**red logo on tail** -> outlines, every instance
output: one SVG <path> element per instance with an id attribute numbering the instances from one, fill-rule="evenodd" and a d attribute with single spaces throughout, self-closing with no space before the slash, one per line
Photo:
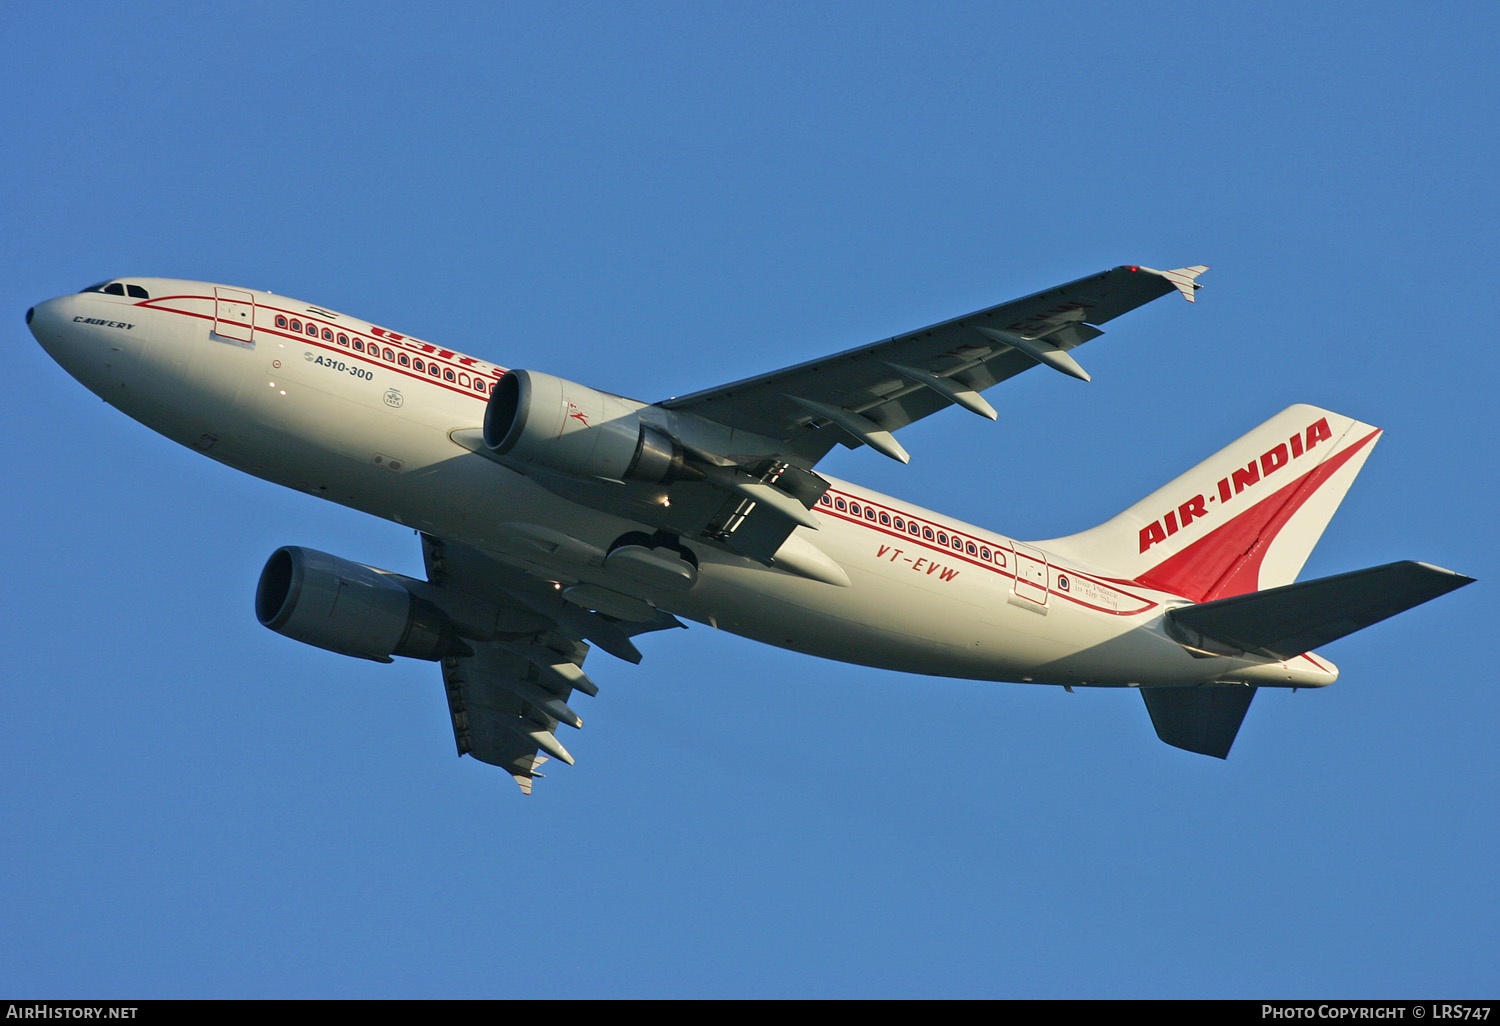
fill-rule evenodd
<path id="1" fill-rule="evenodd" d="M 1254 486 L 1313 450 L 1319 443 L 1333 439 L 1326 417 L 1321 418 L 1301 432 L 1292 435 L 1287 442 L 1279 443 L 1242 468 L 1237 468 L 1228 476 L 1218 480 L 1216 494 L 1212 496 L 1195 495 L 1140 530 L 1140 553 L 1144 552 L 1196 521 L 1208 515 L 1207 504 L 1211 502 L 1228 503 L 1245 490 Z"/>

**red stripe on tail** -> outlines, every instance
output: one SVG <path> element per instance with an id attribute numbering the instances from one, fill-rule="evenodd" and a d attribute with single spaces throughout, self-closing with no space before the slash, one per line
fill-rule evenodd
<path id="1" fill-rule="evenodd" d="M 1293 482 L 1138 577 L 1137 583 L 1184 597 L 1198 603 L 1260 590 L 1259 578 L 1262 562 L 1272 542 L 1308 499 L 1355 454 L 1379 436 L 1379 428 Z"/>

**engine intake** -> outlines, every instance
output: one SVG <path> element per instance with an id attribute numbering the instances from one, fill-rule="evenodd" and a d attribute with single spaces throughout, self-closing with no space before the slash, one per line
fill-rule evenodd
<path id="1" fill-rule="evenodd" d="M 406 578 L 311 549 L 289 546 L 277 550 L 268 560 L 258 582 L 254 607 L 260 624 L 287 637 L 333 652 L 388 663 L 394 655 L 435 661 L 451 651 L 457 643 L 449 618 L 432 604 L 418 597 L 403 584 Z"/>
<path id="2" fill-rule="evenodd" d="M 499 380 L 487 404 L 483 432 L 485 444 L 494 452 L 515 461 L 581 477 L 663 484 L 684 476 L 697 476 L 685 462 L 681 445 L 664 430 L 643 420 L 640 413 L 647 405 L 596 390 L 551 375 L 527 370 L 510 370 Z"/>

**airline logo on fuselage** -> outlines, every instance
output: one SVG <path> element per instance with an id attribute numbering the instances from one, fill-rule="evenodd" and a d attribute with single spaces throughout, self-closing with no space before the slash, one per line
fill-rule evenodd
<path id="1" fill-rule="evenodd" d="M 1159 517 L 1140 531 L 1139 551 L 1143 553 L 1198 520 L 1208 516 L 1208 505 L 1212 503 L 1227 504 L 1247 489 L 1255 488 L 1272 475 L 1306 456 L 1320 443 L 1332 440 L 1332 434 L 1326 418 L 1321 418 L 1303 430 L 1277 444 L 1226 477 L 1219 479 L 1214 493 L 1196 495 Z"/>

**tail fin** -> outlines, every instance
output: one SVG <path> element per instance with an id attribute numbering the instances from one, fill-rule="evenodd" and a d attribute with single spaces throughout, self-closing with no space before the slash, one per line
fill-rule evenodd
<path id="1" fill-rule="evenodd" d="M 1035 543 L 1041 548 L 1080 560 L 1127 579 L 1200 602 L 1252 592 L 1293 582 L 1379 437 L 1380 429 L 1309 405 L 1296 405 L 1287 409 L 1104 524 L 1076 535 Z"/>

